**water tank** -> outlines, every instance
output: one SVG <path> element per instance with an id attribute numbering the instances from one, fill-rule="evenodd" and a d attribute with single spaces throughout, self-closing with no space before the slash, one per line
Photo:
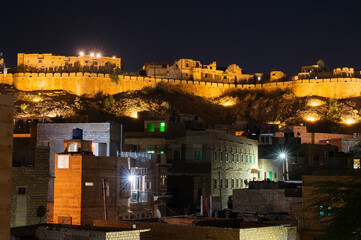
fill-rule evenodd
<path id="1" fill-rule="evenodd" d="M 83 138 L 83 130 L 78 128 L 74 129 L 73 130 L 73 135 L 72 139 L 78 139 L 82 140 Z"/>

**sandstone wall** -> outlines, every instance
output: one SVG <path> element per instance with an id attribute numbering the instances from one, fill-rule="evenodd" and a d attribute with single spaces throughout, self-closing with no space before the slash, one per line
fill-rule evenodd
<path id="1" fill-rule="evenodd" d="M 355 78 L 308 79 L 294 81 L 280 82 L 275 82 L 263 84 L 241 84 L 221 83 L 201 81 L 181 80 L 134 76 L 127 76 L 119 75 L 119 83 L 112 82 L 108 74 L 87 73 L 79 72 L 77 73 L 23 73 L 7 74 L 6 77 L 0 73 L 0 84 L 7 84 L 12 85 L 17 89 L 23 91 L 54 90 L 64 90 L 80 96 L 84 95 L 92 97 L 99 93 L 108 94 L 112 95 L 123 92 L 140 90 L 146 87 L 155 87 L 159 82 L 163 82 L 167 84 L 180 86 L 187 92 L 203 97 L 212 98 L 221 96 L 227 91 L 231 91 L 237 89 L 262 89 L 268 91 L 290 88 L 297 97 L 312 96 L 312 95 L 331 98 L 347 98 L 360 96 L 361 90 L 361 79 Z"/>

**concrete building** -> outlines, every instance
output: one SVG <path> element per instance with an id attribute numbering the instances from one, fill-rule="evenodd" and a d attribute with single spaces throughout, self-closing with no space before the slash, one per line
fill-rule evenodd
<path id="1" fill-rule="evenodd" d="M 276 183 L 274 182 L 251 182 L 249 189 L 233 189 L 233 210 L 237 211 L 246 212 L 262 212 L 266 213 L 275 212 L 286 212 L 295 219 L 300 219 L 302 216 L 302 196 L 301 181 L 297 184 L 293 183 L 281 182 Z"/>
<path id="2" fill-rule="evenodd" d="M 91 72 L 112 73 L 114 72 L 119 73 L 121 66 L 121 59 L 114 57 L 105 57 L 98 53 L 90 53 L 86 56 L 84 52 L 77 56 L 57 56 L 50 53 L 36 54 L 30 54 L 18 53 L 18 71 L 43 72 Z"/>
<path id="3" fill-rule="evenodd" d="M 13 136 L 12 137 L 13 128 L 12 124 L 13 118 L 14 101 L 13 96 L 4 95 L 0 95 L 0 148 L 1 152 L 0 171 L 0 212 L 0 239 L 10 239 L 10 220 L 11 212 L 10 214 L 11 204 L 11 176 Z"/>
<path id="4" fill-rule="evenodd" d="M 169 62 L 149 62 L 144 65 L 142 69 L 145 71 L 146 76 L 151 77 L 161 78 L 166 76 L 167 74 L 167 68 L 170 64 L 171 65 L 173 64 Z"/>
<path id="5" fill-rule="evenodd" d="M 14 146 L 12 170 L 11 205 L 11 227 L 15 227 L 45 223 L 47 220 L 47 210 L 49 210 L 47 205 L 48 199 L 48 183 L 50 179 L 49 172 L 49 147 L 45 146 L 36 146 L 36 131 L 32 131 L 33 135 L 29 137 L 19 137 L 19 134 L 14 134 Z"/>
<path id="6" fill-rule="evenodd" d="M 108 123 L 42 123 L 37 125 L 37 145 L 42 146 L 50 146 L 50 151 L 49 170 L 50 176 L 54 176 L 54 166 L 55 161 L 54 156 L 58 153 L 63 152 L 64 140 L 71 139 L 72 137 L 72 129 L 78 128 L 83 130 L 83 139 L 86 140 L 92 141 L 94 150 L 99 150 L 97 155 L 108 156 L 116 156 L 121 152 L 122 136 L 122 127 L 120 124 Z M 52 179 L 49 183 L 49 188 L 48 199 L 51 203 L 53 200 L 54 182 Z"/>
<path id="7" fill-rule="evenodd" d="M 54 222 L 65 224 L 74 224 L 79 225 L 90 224 L 97 219 L 119 220 L 124 219 L 141 219 L 155 217 L 155 209 L 164 210 L 164 205 L 168 197 L 166 194 L 167 190 L 166 186 L 168 165 L 165 156 L 144 154 L 139 155 L 135 158 L 129 153 L 122 153 L 128 157 L 97 157 L 92 154 L 92 142 L 79 139 L 64 140 L 64 152 L 55 156 L 54 212 Z"/>

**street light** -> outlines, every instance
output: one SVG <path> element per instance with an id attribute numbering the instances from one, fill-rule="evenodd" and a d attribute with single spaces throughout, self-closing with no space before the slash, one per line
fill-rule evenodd
<path id="1" fill-rule="evenodd" d="M 280 153 L 279 158 L 283 160 L 283 180 L 288 180 L 289 180 L 288 165 L 288 163 L 287 154 L 283 152 L 284 153 Z M 285 169 L 286 167 L 286 171 L 285 173 Z M 286 179 L 285 178 L 286 175 Z"/>

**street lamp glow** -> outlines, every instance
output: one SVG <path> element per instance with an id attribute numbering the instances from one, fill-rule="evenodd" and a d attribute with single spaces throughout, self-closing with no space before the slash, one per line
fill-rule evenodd
<path id="1" fill-rule="evenodd" d="M 114 59 L 117 57 L 113 56 L 113 60 Z"/>
<path id="2" fill-rule="evenodd" d="M 95 56 L 93 52 L 89 54 L 91 55 L 89 56 L 94 57 Z"/>
<path id="3" fill-rule="evenodd" d="M 101 56 L 100 52 L 99 54 L 98 52 L 96 55 L 97 58 L 100 58 Z"/>
<path id="4" fill-rule="evenodd" d="M 135 176 L 133 175 L 129 175 L 128 178 L 129 181 L 132 182 L 135 180 Z"/>
<path id="5" fill-rule="evenodd" d="M 285 153 L 281 153 L 280 156 L 281 159 L 285 159 L 286 158 L 286 154 Z"/>
<path id="6" fill-rule="evenodd" d="M 84 56 L 84 52 L 82 51 L 80 51 L 79 54 L 80 56 Z"/>

